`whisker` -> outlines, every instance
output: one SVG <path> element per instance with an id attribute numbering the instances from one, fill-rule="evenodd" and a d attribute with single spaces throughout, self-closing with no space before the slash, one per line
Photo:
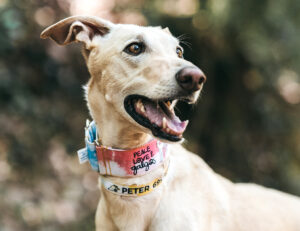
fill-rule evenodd
<path id="1" fill-rule="evenodd" d="M 183 35 L 180 35 L 176 38 L 181 42 L 186 39 L 190 37 L 186 34 L 181 34 Z"/>
<path id="2" fill-rule="evenodd" d="M 176 38 L 178 39 L 180 43 L 186 45 L 189 49 L 193 49 L 191 47 L 191 43 L 185 40 L 190 38 L 189 37 L 187 34 L 183 34 L 181 35 L 180 35 Z"/>
<path id="3" fill-rule="evenodd" d="M 181 41 L 180 43 L 185 45 L 186 46 L 191 50 L 192 50 L 191 43 L 186 41 Z"/>

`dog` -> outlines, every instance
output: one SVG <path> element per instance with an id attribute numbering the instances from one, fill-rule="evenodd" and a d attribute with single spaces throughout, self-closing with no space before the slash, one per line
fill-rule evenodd
<path id="1" fill-rule="evenodd" d="M 87 104 L 97 130 L 96 147 L 99 164 L 95 166 L 100 173 L 100 189 L 101 195 L 96 214 L 96 231 L 120 230 L 125 231 L 166 231 L 170 230 L 225 231 L 300 231 L 300 201 L 298 197 L 252 184 L 235 184 L 214 172 L 201 158 L 181 147 L 182 135 L 187 125 L 187 121 L 182 121 L 174 114 L 174 107 L 179 99 L 191 104 L 195 103 L 207 78 L 198 67 L 183 58 L 183 50 L 178 41 L 170 32 L 168 28 L 154 27 L 144 27 L 135 25 L 117 24 L 92 16 L 73 16 L 60 21 L 44 30 L 41 35 L 43 39 L 50 38 L 60 45 L 66 45 L 76 41 L 83 44 L 83 55 L 91 77 L 86 87 L 86 96 Z M 126 166 L 133 160 L 133 166 Z M 110 158 L 109 163 L 105 159 Z"/>

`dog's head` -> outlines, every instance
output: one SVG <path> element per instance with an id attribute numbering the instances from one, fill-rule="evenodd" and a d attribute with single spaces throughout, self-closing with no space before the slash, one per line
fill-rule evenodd
<path id="1" fill-rule="evenodd" d="M 101 107 L 100 103 L 107 103 L 123 118 L 130 122 L 139 131 L 150 133 L 159 138 L 171 141 L 180 141 L 187 124 L 186 120 L 182 122 L 175 114 L 174 109 L 177 100 L 183 100 L 189 103 L 195 103 L 206 79 L 202 71 L 190 62 L 183 59 L 183 50 L 177 38 L 172 35 L 167 28 L 163 29 L 159 27 L 143 27 L 135 25 L 114 24 L 96 17 L 80 16 L 75 16 L 63 20 L 51 26 L 41 33 L 41 38 L 49 37 L 61 45 L 65 45 L 75 41 L 84 43 L 83 53 L 90 73 L 92 77 L 88 85 L 87 92 L 88 103 L 92 116 L 96 106 Z M 102 98 L 105 102 L 98 101 L 97 94 Z"/>

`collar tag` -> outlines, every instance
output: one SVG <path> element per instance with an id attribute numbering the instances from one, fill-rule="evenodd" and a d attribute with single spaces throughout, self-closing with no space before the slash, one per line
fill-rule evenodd
<path id="1" fill-rule="evenodd" d="M 86 148 L 83 148 L 77 151 L 79 162 L 81 164 L 82 164 L 88 161 L 88 154 Z"/>

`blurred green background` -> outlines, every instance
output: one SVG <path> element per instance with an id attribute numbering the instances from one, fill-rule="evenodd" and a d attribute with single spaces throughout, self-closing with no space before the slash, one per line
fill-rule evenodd
<path id="1" fill-rule="evenodd" d="M 84 145 L 84 135 L 83 128 L 89 115 L 84 101 L 82 87 L 88 80 L 89 76 L 80 53 L 80 45 L 71 45 L 67 47 L 59 47 L 49 40 L 41 40 L 38 35 L 47 26 L 65 17 L 76 14 L 96 15 L 120 23 L 134 23 L 142 25 L 157 25 L 168 26 L 173 34 L 184 37 L 185 57 L 200 67 L 208 77 L 201 99 L 195 108 L 181 103 L 178 110 L 181 117 L 190 119 L 190 124 L 185 134 L 187 148 L 197 153 L 217 172 L 236 182 L 254 182 L 295 194 L 300 196 L 300 77 L 300 0 L 294 0 L 200 0 L 85 0 L 0 0 L 0 231 L 46 230 L 94 230 L 94 215 L 98 199 L 97 174 L 87 165 L 79 165 L 75 152 Z"/>

